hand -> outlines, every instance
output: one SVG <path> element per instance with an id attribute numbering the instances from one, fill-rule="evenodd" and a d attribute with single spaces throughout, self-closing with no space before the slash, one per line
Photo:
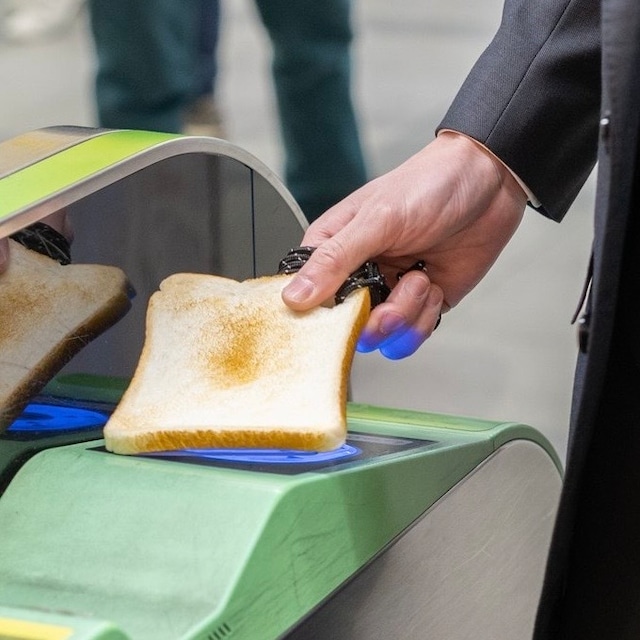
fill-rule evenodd
<path id="1" fill-rule="evenodd" d="M 71 242 L 73 238 L 73 231 L 65 209 L 63 209 L 44 218 L 42 221 L 50 226 L 63 235 Z M 0 238 L 0 274 L 4 272 L 8 266 L 9 254 L 9 246 L 7 238 Z"/>
<path id="2" fill-rule="evenodd" d="M 317 306 L 331 297 L 349 275 L 368 259 L 377 262 L 392 291 L 388 299 L 373 310 L 359 340 L 358 348 L 362 351 L 380 350 L 387 357 L 400 358 L 410 355 L 430 336 L 440 315 L 456 305 L 471 291 L 487 272 L 517 229 L 526 205 L 526 195 L 506 167 L 481 146 L 457 133 L 445 132 L 399 167 L 364 186 L 330 209 L 310 226 L 301 244 L 318 247 L 283 292 L 283 301 L 293 309 L 304 310 Z M 411 270 L 397 280 L 397 274 L 420 260 L 425 262 L 426 272 Z"/>

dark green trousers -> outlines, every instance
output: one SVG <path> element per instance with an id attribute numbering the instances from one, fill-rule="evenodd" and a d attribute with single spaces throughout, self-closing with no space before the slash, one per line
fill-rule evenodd
<path id="1" fill-rule="evenodd" d="M 285 182 L 310 221 L 366 181 L 365 166 L 351 93 L 351 43 L 350 0 L 255 0 L 273 46 L 273 76 L 285 155 Z M 90 0 L 91 24 L 97 58 L 96 95 L 99 124 L 105 127 L 180 132 L 185 109 L 201 91 L 201 51 L 199 45 L 202 16 L 202 0 Z"/>

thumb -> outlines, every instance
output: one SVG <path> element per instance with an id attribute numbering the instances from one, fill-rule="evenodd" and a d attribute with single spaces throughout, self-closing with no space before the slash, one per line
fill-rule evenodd
<path id="1" fill-rule="evenodd" d="M 319 305 L 331 298 L 355 268 L 347 258 L 338 240 L 334 237 L 324 242 L 317 247 L 305 263 L 294 276 L 289 284 L 283 289 L 282 294 L 283 301 L 291 308 L 297 310 L 306 310 Z"/>

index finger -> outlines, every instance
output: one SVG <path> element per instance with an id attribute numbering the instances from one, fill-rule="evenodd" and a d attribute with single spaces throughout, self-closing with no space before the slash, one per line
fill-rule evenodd
<path id="1" fill-rule="evenodd" d="M 305 310 L 321 304 L 332 297 L 352 273 L 375 254 L 369 239 L 358 232 L 358 228 L 354 228 L 348 225 L 322 241 L 322 230 L 316 230 L 319 235 L 307 234 L 303 241 L 311 247 L 315 237 L 320 239 L 314 251 L 306 262 L 295 275 L 291 282 L 283 289 L 282 296 L 285 303 L 292 308 L 298 310 Z"/>

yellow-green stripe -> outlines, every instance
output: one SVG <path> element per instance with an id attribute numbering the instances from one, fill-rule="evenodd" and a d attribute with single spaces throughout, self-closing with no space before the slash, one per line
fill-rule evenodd
<path id="1" fill-rule="evenodd" d="M 148 148 L 179 136 L 175 134 L 123 130 L 97 136 L 8 176 L 0 180 L 0 221 L 8 216 L 50 196 Z"/>

